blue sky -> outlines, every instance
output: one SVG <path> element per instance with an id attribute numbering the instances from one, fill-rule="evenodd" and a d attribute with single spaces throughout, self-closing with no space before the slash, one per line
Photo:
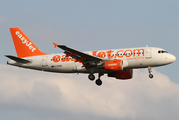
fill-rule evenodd
<path id="1" fill-rule="evenodd" d="M 14 75 L 16 83 L 15 83 L 10 86 L 21 87 L 22 81 L 26 82 L 22 85 L 27 85 L 30 81 L 34 85 L 40 86 L 39 84 L 29 78 L 24 80 L 25 76 L 23 75 L 31 76 L 33 73 L 38 78 L 37 81 L 49 81 L 43 77 L 44 74 L 36 71 L 26 70 L 12 67 L 5 65 L 8 59 L 3 56 L 8 54 L 12 55 L 16 55 L 9 28 L 14 27 L 18 27 L 44 52 L 49 53 L 59 53 L 64 51 L 58 49 L 54 49 L 52 42 L 60 44 L 64 44 L 68 46 L 82 51 L 106 49 L 111 49 L 148 46 L 155 47 L 159 47 L 164 49 L 178 58 L 179 22 L 179 1 L 175 0 L 168 1 L 166 0 L 152 0 L 148 1 L 138 0 L 133 1 L 129 0 L 74 0 L 76 1 L 68 0 L 64 1 L 58 0 L 50 0 L 52 1 L 42 0 L 37 1 L 31 0 L 19 0 L 13 1 L 11 0 L 1 1 L 0 10 L 0 30 L 1 34 L 0 55 L 0 66 L 2 73 L 1 83 L 5 84 L 3 80 L 9 79 L 7 80 L 11 83 L 11 74 Z M 75 117 L 82 120 L 84 115 L 94 119 L 131 119 L 141 119 L 146 118 L 150 119 L 146 113 L 144 116 L 139 116 L 140 111 L 145 111 L 144 107 L 133 109 L 129 107 L 130 111 L 132 112 L 120 113 L 124 115 L 115 115 L 116 111 L 120 112 L 119 108 L 110 113 L 115 116 L 108 115 L 109 111 L 103 111 L 107 115 L 98 113 L 94 108 L 88 109 L 79 107 L 81 103 L 76 106 L 79 111 L 85 111 L 83 115 L 81 116 L 80 112 L 75 113 L 75 107 L 73 108 L 68 107 L 70 102 L 65 104 L 68 109 L 61 109 L 52 105 L 52 107 L 38 106 L 38 102 L 30 96 L 32 102 L 26 103 L 25 100 L 27 95 L 19 99 L 16 98 L 16 95 L 22 95 L 35 91 L 35 94 L 44 94 L 46 86 L 55 91 L 49 82 L 42 82 L 43 86 L 41 93 L 36 93 L 35 87 L 29 88 L 28 90 L 24 88 L 20 89 L 14 97 L 15 103 L 10 100 L 11 96 L 11 93 L 7 93 L 5 97 L 9 102 L 4 101 L 0 103 L 0 109 L 3 113 L 5 119 L 12 119 L 9 114 L 23 120 L 25 117 L 20 115 L 22 113 L 26 114 L 27 118 L 25 119 L 45 119 L 38 116 L 42 115 L 46 115 L 46 119 L 71 119 L 69 116 Z M 173 85 L 173 88 L 178 89 L 179 78 L 177 69 L 179 66 L 178 59 L 175 62 L 169 65 L 157 68 L 154 69 L 154 78 L 153 82 L 158 83 L 156 89 L 161 87 L 158 82 L 166 83 Z M 85 93 L 89 95 L 92 94 L 88 89 L 94 89 L 94 85 L 90 83 L 85 75 L 81 78 L 75 75 L 71 78 L 67 78 L 71 76 L 69 75 L 46 73 L 49 76 L 55 76 L 54 84 L 57 76 L 63 76 L 63 79 L 68 79 L 68 83 L 73 85 L 82 83 Z M 148 96 L 146 97 L 152 100 L 147 102 L 142 96 L 139 102 L 136 98 L 136 103 L 140 102 L 147 103 L 154 107 L 157 102 L 153 102 L 153 97 L 149 95 L 152 94 L 144 90 Z M 142 70 L 137 70 L 134 80 L 142 81 L 140 76 L 148 76 L 146 69 Z M 170 100 L 175 99 L 169 95 L 165 100 L 162 96 L 156 100 L 167 101 L 157 107 L 156 110 L 160 110 L 162 105 Z M 7 91 L 9 87 L 8 86 L 0 89 L 0 93 L 4 93 L 3 90 Z M 179 117 L 175 112 L 172 113 L 167 116 L 172 115 L 174 119 Z M 145 78 L 145 83 L 141 83 L 137 82 L 136 84 L 147 84 L 151 80 Z M 135 88 L 131 83 L 125 83 L 121 83 L 128 88 L 127 84 Z M 172 111 L 178 110 L 178 103 L 173 102 L 176 107 Z M 46 114 L 45 113 L 50 110 L 55 111 L 54 115 L 50 113 Z M 59 117 L 56 112 L 61 110 L 60 114 L 64 117 Z M 111 86 L 104 86 L 113 89 L 112 85 L 116 85 L 115 81 Z M 63 90 L 62 93 L 55 93 L 57 94 L 68 95 Z M 156 88 L 150 85 L 146 87 L 150 89 Z M 144 94 L 137 94 L 139 90 L 135 90 L 138 97 L 139 96 Z M 50 101 L 45 104 L 50 104 L 55 101 L 48 100 Z M 132 94 L 130 93 L 126 93 L 126 97 L 128 97 Z M 104 94 L 102 90 L 96 89 L 102 94 Z M 126 91 L 117 88 L 113 90 L 120 90 L 124 92 Z M 168 112 L 165 111 L 158 115 L 162 115 Z M 85 106 L 89 107 L 83 98 Z M 76 84 L 74 79 L 79 79 Z M 165 92 L 159 89 L 159 93 Z M 24 89 L 27 92 L 21 94 Z M 44 110 L 44 114 L 38 111 Z M 173 90 L 170 94 L 175 95 Z M 60 85 L 56 88 L 62 89 Z M 119 100 L 118 98 L 114 99 L 111 101 Z M 43 96 L 39 98 L 43 101 Z M 94 97 L 89 97 L 88 101 Z M 146 112 L 151 112 L 148 108 Z M 112 106 L 105 106 L 108 107 L 112 109 Z M 24 71 L 26 72 L 24 74 L 20 73 Z M 161 118 L 153 116 L 155 117 L 153 119 Z M 161 81 L 160 77 L 165 80 Z M 37 107 L 39 110 L 34 111 Z M 58 78 L 60 82 L 62 78 Z M 56 98 L 57 100 L 61 100 L 60 98 Z M 70 100 L 66 98 L 62 100 Z M 33 107 L 28 107 L 33 104 Z M 19 101 L 23 102 L 21 105 Z M 136 78 L 137 74 L 139 78 Z M 120 84 L 120 81 L 116 83 Z M 66 85 L 67 83 L 62 83 Z M 92 101 L 92 106 L 94 105 Z"/>

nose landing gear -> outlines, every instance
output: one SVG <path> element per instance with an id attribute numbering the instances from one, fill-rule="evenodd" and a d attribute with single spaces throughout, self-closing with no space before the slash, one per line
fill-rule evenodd
<path id="1" fill-rule="evenodd" d="M 152 78 L 153 78 L 153 74 L 149 74 L 149 77 Z"/>
<path id="2" fill-rule="evenodd" d="M 153 74 L 151 74 L 152 70 L 150 69 L 153 67 L 148 67 L 149 77 L 150 78 L 152 79 L 153 78 Z"/>

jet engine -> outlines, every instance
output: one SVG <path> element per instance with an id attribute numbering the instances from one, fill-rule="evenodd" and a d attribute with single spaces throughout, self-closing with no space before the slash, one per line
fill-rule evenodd
<path id="1" fill-rule="evenodd" d="M 97 66 L 98 69 L 105 69 L 107 71 L 117 71 L 122 70 L 126 67 L 128 66 L 128 62 L 125 60 L 112 60 L 108 61 L 103 61 L 103 63 L 102 64 Z"/>

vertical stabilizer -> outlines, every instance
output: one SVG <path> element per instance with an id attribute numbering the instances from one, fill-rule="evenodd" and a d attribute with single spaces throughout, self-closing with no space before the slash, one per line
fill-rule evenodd
<path id="1" fill-rule="evenodd" d="M 10 30 L 14 44 L 17 54 L 18 57 L 20 58 L 34 56 L 42 55 L 46 55 L 45 53 L 41 52 L 31 40 L 18 28 L 10 28 Z"/>

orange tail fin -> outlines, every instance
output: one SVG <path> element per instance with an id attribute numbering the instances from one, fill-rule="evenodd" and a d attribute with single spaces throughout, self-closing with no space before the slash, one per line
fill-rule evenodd
<path id="1" fill-rule="evenodd" d="M 18 57 L 20 58 L 34 56 L 42 55 L 46 55 L 45 53 L 41 52 L 29 38 L 18 28 L 10 28 L 10 30 L 14 44 L 17 54 Z"/>

